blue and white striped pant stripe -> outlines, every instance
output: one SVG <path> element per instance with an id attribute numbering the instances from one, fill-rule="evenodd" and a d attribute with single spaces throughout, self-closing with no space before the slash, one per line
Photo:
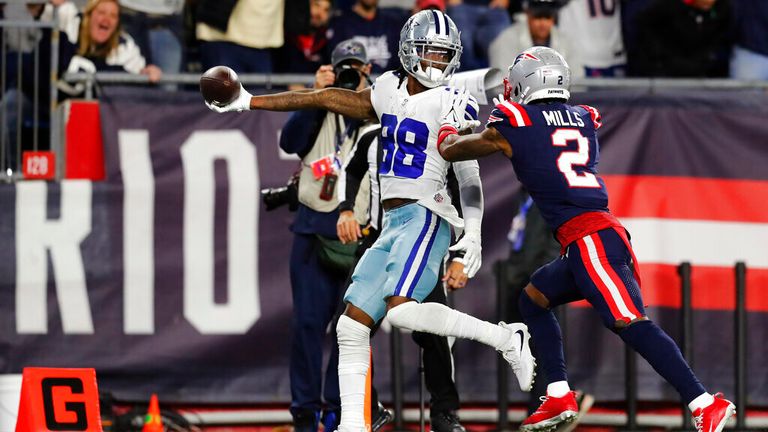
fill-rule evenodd
<path id="1" fill-rule="evenodd" d="M 421 232 L 411 251 L 402 274 L 394 291 L 395 296 L 411 297 L 413 290 L 422 274 L 433 246 L 438 230 L 441 219 L 430 211 L 427 211 L 427 217 Z"/>
<path id="2" fill-rule="evenodd" d="M 429 210 L 417 204 L 412 204 L 387 211 L 384 216 L 381 235 L 371 248 L 365 253 L 358 264 L 352 277 L 352 283 L 346 293 L 344 300 L 363 310 L 375 321 L 379 321 L 386 314 L 386 299 L 392 296 L 408 297 L 421 302 L 435 287 L 442 262 L 450 242 L 450 230 L 447 222 Z"/>

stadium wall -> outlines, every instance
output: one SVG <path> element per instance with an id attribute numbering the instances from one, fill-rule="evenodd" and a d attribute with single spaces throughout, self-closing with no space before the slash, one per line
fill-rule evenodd
<path id="1" fill-rule="evenodd" d="M 103 182 L 75 181 L 52 182 L 30 181 L 0 185 L 0 368 L 0 373 L 19 373 L 24 366 L 96 367 L 101 390 L 129 400 L 144 400 L 154 391 L 164 400 L 182 402 L 284 403 L 289 401 L 288 368 L 291 299 L 288 272 L 291 215 L 285 207 L 266 214 L 259 200 L 259 188 L 282 186 L 297 166 L 297 160 L 279 152 L 276 141 L 288 114 L 265 112 L 219 115 L 207 111 L 196 93 L 159 94 L 129 89 L 110 89 L 100 101 L 107 180 Z M 675 266 L 685 260 L 693 264 L 694 367 L 707 388 L 733 395 L 734 309 L 735 300 L 733 266 L 738 260 L 747 262 L 748 356 L 749 404 L 768 405 L 768 346 L 768 297 L 762 294 L 768 286 L 768 147 L 768 95 L 758 91 L 707 91 L 675 90 L 654 94 L 637 90 L 578 93 L 575 101 L 596 106 L 603 114 L 600 167 L 609 189 L 612 210 L 629 228 L 641 267 L 644 297 L 650 313 L 675 339 L 679 334 L 680 285 Z M 491 264 L 508 254 L 506 236 L 514 210 L 513 198 L 519 187 L 509 162 L 497 155 L 481 162 L 486 202 L 484 225 L 484 268 L 469 288 L 454 295 L 456 308 L 494 321 L 495 285 Z M 604 401 L 624 399 L 624 350 L 618 338 L 601 328 L 596 315 L 581 303 L 567 310 L 567 351 L 572 383 Z M 494 400 L 496 353 L 471 341 L 456 342 L 456 378 L 464 401 L 486 402 Z M 677 395 L 641 360 L 639 371 L 640 400 L 677 401 Z M 389 341 L 385 330 L 375 337 L 376 382 L 384 399 L 389 399 Z M 418 354 L 414 344 L 405 342 L 406 399 L 416 400 Z M 526 400 L 523 394 L 512 389 L 512 400 Z"/>

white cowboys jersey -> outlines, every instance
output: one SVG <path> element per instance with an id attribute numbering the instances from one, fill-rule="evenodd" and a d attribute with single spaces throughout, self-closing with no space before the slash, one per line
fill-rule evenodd
<path id="1" fill-rule="evenodd" d="M 562 36 L 570 40 L 572 45 L 580 54 L 581 61 L 586 67 L 595 68 L 605 68 L 624 65 L 626 61 L 621 30 L 620 9 L 620 0 L 571 0 L 558 12 L 558 27 Z"/>
<path id="2" fill-rule="evenodd" d="M 449 164 L 440 155 L 436 146 L 440 125 L 440 119 L 443 104 L 448 102 L 452 89 L 444 86 L 439 86 L 414 95 L 409 95 L 405 79 L 400 86 L 400 78 L 394 72 L 387 72 L 377 79 L 371 91 L 371 101 L 380 121 L 382 129 L 380 137 L 383 152 L 383 156 L 379 171 L 381 201 L 392 198 L 415 199 L 427 199 L 444 190 L 446 175 Z M 467 116 L 477 119 L 478 103 L 472 98 L 467 107 Z"/>

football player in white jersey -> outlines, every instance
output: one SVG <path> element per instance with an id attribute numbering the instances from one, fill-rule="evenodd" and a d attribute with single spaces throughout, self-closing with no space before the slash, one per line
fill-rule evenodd
<path id="1" fill-rule="evenodd" d="M 380 237 L 361 259 L 352 277 L 353 282 L 345 295 L 346 309 L 337 326 L 339 350 L 339 379 L 342 410 L 340 431 L 365 432 L 364 408 L 366 375 L 369 367 L 370 329 L 387 314 L 392 325 L 409 330 L 477 340 L 498 350 L 513 368 L 522 390 L 529 391 L 533 381 L 533 358 L 529 347 L 527 327 L 520 323 L 498 325 L 483 321 L 437 303 L 420 303 L 436 285 L 439 267 L 450 243 L 449 223 L 464 231 L 464 235 L 452 249 L 465 251 L 465 270 L 470 278 L 478 271 L 481 261 L 481 239 L 480 230 L 483 202 L 478 163 L 474 161 L 454 165 L 459 183 L 464 220 L 459 218 L 445 191 L 448 163 L 440 156 L 436 145 L 441 124 L 450 123 L 460 130 L 468 131 L 477 126 L 477 103 L 465 90 L 449 88 L 443 85 L 458 67 L 462 49 L 458 29 L 448 16 L 437 10 L 424 10 L 412 16 L 401 30 L 399 56 L 402 69 L 381 75 L 372 87 L 358 92 L 337 88 L 298 91 L 253 97 L 241 87 L 239 99 L 223 107 L 208 105 L 215 112 L 240 111 L 252 109 L 287 111 L 306 109 L 324 109 L 354 118 L 380 120 L 382 126 L 381 141 L 385 153 L 379 170 L 381 203 L 385 213 Z"/>

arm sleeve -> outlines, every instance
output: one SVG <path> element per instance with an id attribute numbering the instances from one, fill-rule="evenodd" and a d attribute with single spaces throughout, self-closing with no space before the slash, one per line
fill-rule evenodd
<path id="1" fill-rule="evenodd" d="M 301 158 L 307 155 L 311 149 L 317 136 L 326 112 L 321 110 L 303 110 L 292 113 L 289 119 L 283 127 L 280 137 L 279 145 L 281 149 L 290 154 L 296 154 Z"/>
<path id="2" fill-rule="evenodd" d="M 463 218 L 468 229 L 474 226 L 479 227 L 482 220 L 484 204 L 483 199 L 482 186 L 479 174 L 479 163 L 475 160 L 456 162 L 453 166 L 456 176 L 460 193 L 460 198 Z"/>
<path id="3" fill-rule="evenodd" d="M 449 168 L 447 176 L 447 187 L 450 195 L 452 204 L 457 210 L 460 217 L 462 216 L 462 210 L 460 202 L 460 193 L 455 173 L 452 164 Z M 465 255 L 465 251 L 449 251 L 449 262 L 457 258 L 461 258 Z M 456 242 L 457 238 L 452 238 L 452 245 Z"/>
<path id="4" fill-rule="evenodd" d="M 362 135 L 354 147 L 350 152 L 341 174 L 338 189 L 339 211 L 353 210 L 358 191 L 362 180 L 368 168 L 368 163 L 367 156 L 370 145 L 379 145 L 375 140 L 380 130 L 381 129 L 377 128 Z"/>

